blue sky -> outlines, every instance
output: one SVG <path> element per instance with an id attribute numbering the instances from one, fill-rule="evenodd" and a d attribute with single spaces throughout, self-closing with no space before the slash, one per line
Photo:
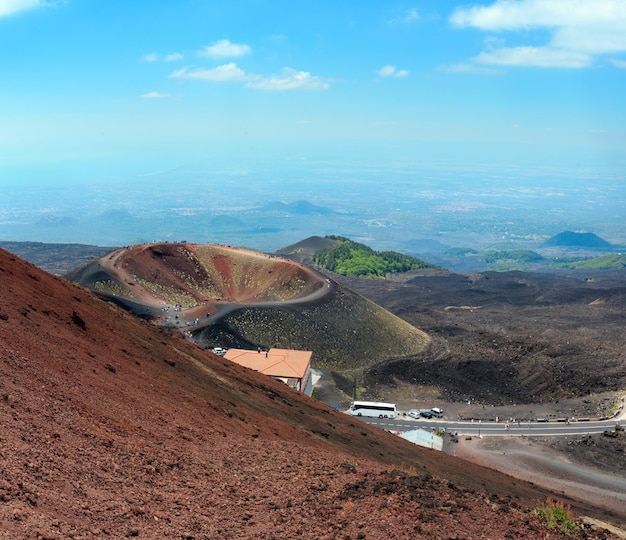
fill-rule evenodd
<path id="1" fill-rule="evenodd" d="M 465 3 L 446 0 L 417 0 L 413 2 L 317 0 L 230 0 L 226 2 L 195 0 L 0 0 L 0 180 L 35 180 L 50 174 L 89 177 L 107 173 L 139 173 L 191 163 L 199 159 L 232 159 L 261 155 L 270 159 L 317 157 L 396 162 L 400 160 L 497 161 L 575 166 L 579 161 L 623 168 L 626 145 L 626 2 L 622 0 L 493 0 Z"/>

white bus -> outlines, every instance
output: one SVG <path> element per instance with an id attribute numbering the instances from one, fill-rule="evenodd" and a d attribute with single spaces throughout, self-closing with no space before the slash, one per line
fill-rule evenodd
<path id="1" fill-rule="evenodd" d="M 354 401 L 350 408 L 350 413 L 355 416 L 363 416 L 383 418 L 395 418 L 397 412 L 395 404 L 378 402 Z"/>

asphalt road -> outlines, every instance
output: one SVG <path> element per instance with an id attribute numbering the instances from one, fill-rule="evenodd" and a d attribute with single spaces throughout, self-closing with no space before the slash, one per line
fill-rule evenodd
<path id="1" fill-rule="evenodd" d="M 407 431 L 420 428 L 427 430 L 437 430 L 444 427 L 447 432 L 456 432 L 460 435 L 485 436 L 554 436 L 581 435 L 595 433 L 601 433 L 606 430 L 613 431 L 620 421 L 616 419 L 601 421 L 583 421 L 567 423 L 563 422 L 533 422 L 509 423 L 483 422 L 477 421 L 471 422 L 449 421 L 444 419 L 416 420 L 402 417 L 398 419 L 383 419 L 363 417 L 354 417 L 360 420 L 389 431 Z"/>

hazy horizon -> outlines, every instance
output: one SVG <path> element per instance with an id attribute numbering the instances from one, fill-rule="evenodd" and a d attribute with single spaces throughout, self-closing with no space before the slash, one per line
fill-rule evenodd
<path id="1" fill-rule="evenodd" d="M 535 248 L 552 235 L 568 230 L 594 233 L 614 244 L 626 245 L 626 232 L 623 226 L 626 186 L 621 170 L 588 168 L 560 169 L 545 167 L 526 168 L 478 165 L 457 168 L 445 163 L 404 166 L 352 166 L 344 163 L 307 161 L 258 164 L 216 170 L 197 164 L 155 174 L 86 183 L 0 187 L 0 241 L 36 241 L 52 243 L 81 243 L 111 246 L 157 241 L 182 241 L 232 244 L 271 252 L 314 235 L 340 234 L 382 250 L 390 249 L 406 253 L 439 252 L 451 247 L 487 248 L 502 245 Z M 294 206 L 304 200 L 309 206 Z"/>

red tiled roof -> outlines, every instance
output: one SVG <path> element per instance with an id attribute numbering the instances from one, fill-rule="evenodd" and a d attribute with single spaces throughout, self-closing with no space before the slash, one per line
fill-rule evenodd
<path id="1" fill-rule="evenodd" d="M 271 348 L 266 354 L 265 350 L 260 352 L 240 349 L 229 349 L 223 357 L 241 365 L 260 372 L 269 376 L 287 378 L 304 378 L 307 371 L 309 369 L 312 351 L 281 349 Z"/>

